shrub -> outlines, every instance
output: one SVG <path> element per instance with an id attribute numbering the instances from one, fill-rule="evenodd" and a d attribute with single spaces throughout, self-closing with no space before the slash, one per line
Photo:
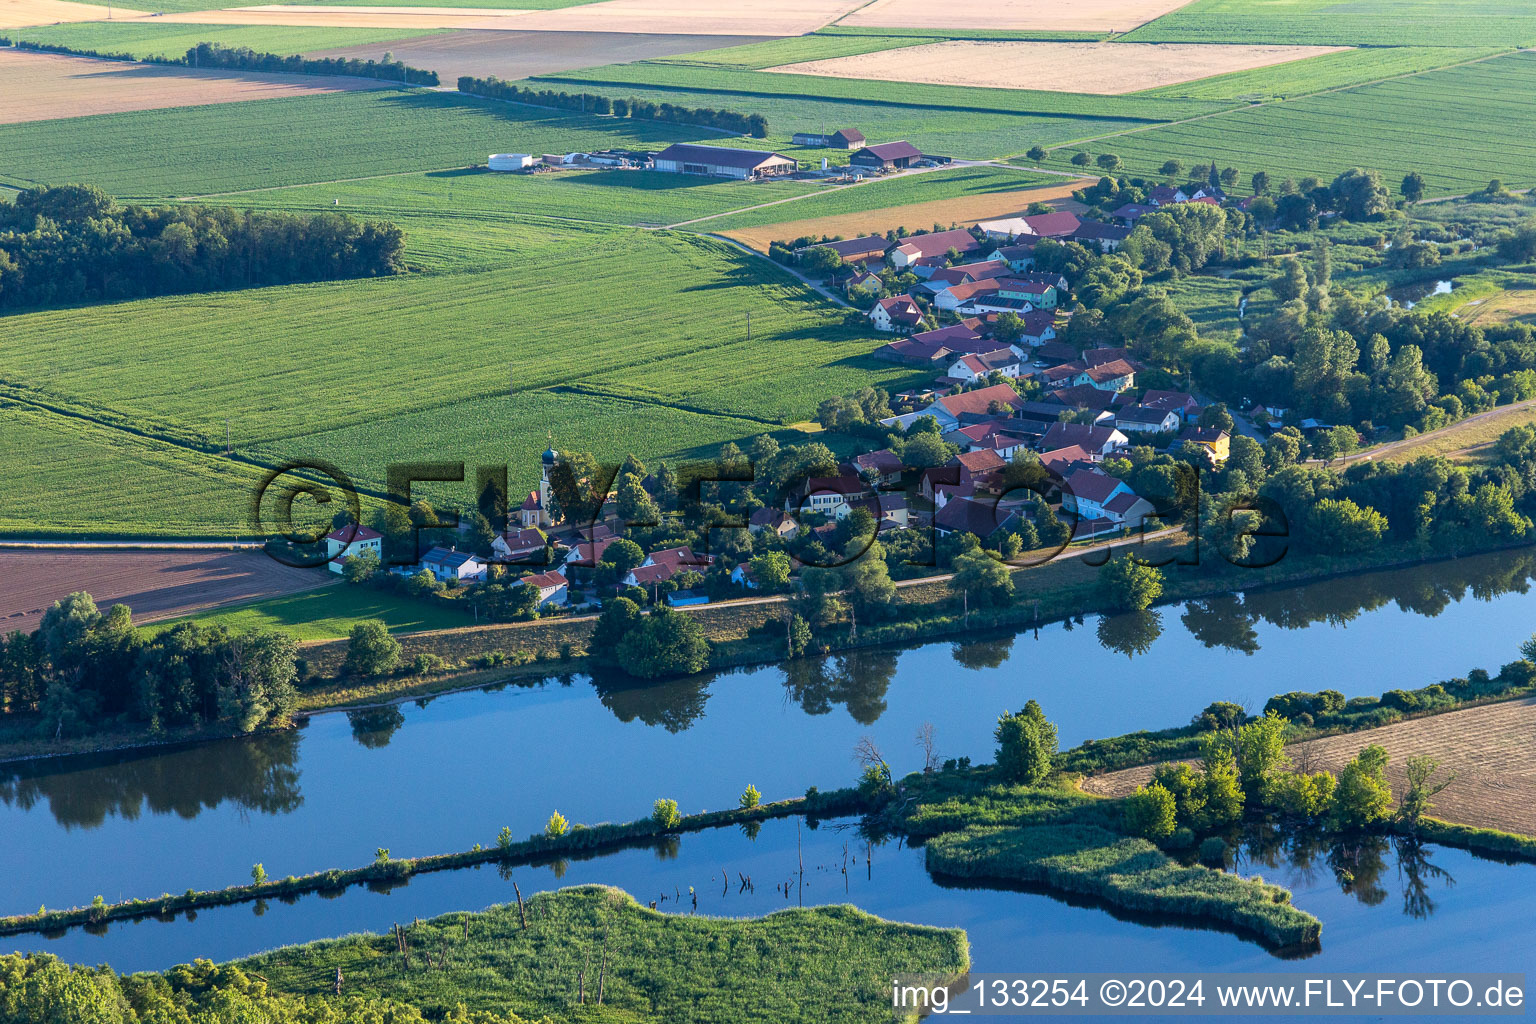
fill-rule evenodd
<path id="1" fill-rule="evenodd" d="M 565 835 L 568 830 L 568 821 L 557 809 L 551 815 L 546 824 L 544 832 L 546 838 L 555 839 Z"/>
<path id="2" fill-rule="evenodd" d="M 1124 800 L 1123 819 L 1125 829 L 1129 834 L 1150 839 L 1159 839 L 1169 837 L 1174 833 L 1176 825 L 1176 806 L 1174 797 L 1166 788 L 1155 784 L 1139 787 Z"/>
<path id="3" fill-rule="evenodd" d="M 499 849 L 505 851 L 510 849 L 513 844 L 513 840 L 512 833 L 509 827 L 504 826 L 497 835 L 497 845 Z"/>
<path id="4" fill-rule="evenodd" d="M 1005 714 L 999 718 L 994 735 L 997 743 L 996 764 L 1006 777 L 1031 784 L 1041 782 L 1050 771 L 1052 758 L 1056 753 L 1058 745 L 1056 727 L 1046 720 L 1038 703 L 1031 699 L 1021 711 L 1014 715 Z"/>
<path id="5" fill-rule="evenodd" d="M 1368 745 L 1338 774 L 1331 812 L 1331 819 L 1337 828 L 1359 828 L 1369 826 L 1385 819 L 1392 808 L 1392 794 L 1385 777 L 1385 769 L 1388 759 L 1387 750 L 1377 745 Z"/>
<path id="6" fill-rule="evenodd" d="M 655 801 L 651 818 L 660 828 L 669 829 L 675 828 L 681 821 L 681 817 L 676 800 L 664 798 Z"/>
<path id="7" fill-rule="evenodd" d="M 389 632 L 387 626 L 381 620 L 366 620 L 355 625 L 349 633 L 348 650 L 343 670 L 350 675 L 369 676 L 382 675 L 393 671 L 399 663 L 400 644 Z"/>
<path id="8" fill-rule="evenodd" d="M 755 785 L 749 784 L 743 792 L 740 798 L 740 806 L 744 809 L 753 809 L 759 806 L 761 795 Z"/>
<path id="9" fill-rule="evenodd" d="M 425 675 L 440 672 L 445 668 L 445 660 L 438 655 L 430 652 L 423 652 L 418 654 L 412 659 L 410 669 L 414 675 Z"/>
<path id="10" fill-rule="evenodd" d="M 1333 775 L 1325 771 L 1314 773 L 1281 773 L 1272 780 L 1270 801 L 1286 814 L 1303 819 L 1316 819 L 1325 816 L 1331 810 L 1336 781 Z"/>
<path id="11" fill-rule="evenodd" d="M 264 867 L 262 863 L 255 863 L 251 870 L 251 876 L 253 884 L 259 886 L 265 883 L 267 877 Z"/>
<path id="12" fill-rule="evenodd" d="M 1223 865 L 1226 863 L 1228 848 L 1227 844 L 1221 837 L 1211 836 L 1203 840 L 1199 847 L 1198 856 L 1203 863 Z"/>

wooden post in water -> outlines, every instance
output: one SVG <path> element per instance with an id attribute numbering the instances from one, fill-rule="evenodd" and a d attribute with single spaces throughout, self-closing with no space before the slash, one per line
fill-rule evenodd
<path id="1" fill-rule="evenodd" d="M 803 905 L 803 849 L 801 841 L 801 828 L 802 816 L 797 816 L 797 850 L 799 881 L 797 887 L 800 905 Z"/>
<path id="2" fill-rule="evenodd" d="M 517 882 L 513 882 L 520 916 L 522 930 L 526 931 L 528 926 L 524 905 Z"/>
<path id="3" fill-rule="evenodd" d="M 343 975 L 339 965 L 336 969 L 334 984 L 334 993 L 338 998 L 342 994 L 343 982 Z"/>

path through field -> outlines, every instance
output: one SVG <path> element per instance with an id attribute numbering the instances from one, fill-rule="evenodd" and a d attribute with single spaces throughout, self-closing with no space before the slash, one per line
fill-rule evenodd
<path id="1" fill-rule="evenodd" d="M 1442 773 L 1454 772 L 1457 779 L 1434 800 L 1432 815 L 1452 822 L 1536 836 L 1536 698 L 1493 704 L 1411 720 L 1375 729 L 1329 737 L 1292 745 L 1287 751 L 1298 764 L 1312 771 L 1341 769 L 1362 747 L 1373 743 L 1385 746 L 1391 757 L 1386 773 L 1398 798 L 1406 786 L 1404 768 L 1407 757 L 1428 753 L 1442 761 Z M 1151 779 L 1152 765 L 1094 776 L 1083 783 L 1086 791 L 1121 797 Z"/>

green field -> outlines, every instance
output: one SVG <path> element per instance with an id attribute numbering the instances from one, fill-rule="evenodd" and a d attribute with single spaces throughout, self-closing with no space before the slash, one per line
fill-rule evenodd
<path id="1" fill-rule="evenodd" d="M 1352 0 L 1343 4 L 1333 0 L 1197 0 L 1121 37 L 1135 42 L 1198 42 L 1447 46 L 1512 46 L 1536 43 L 1536 12 L 1526 0 Z"/>
<path id="2" fill-rule="evenodd" d="M 603 223 L 662 226 L 796 196 L 815 195 L 821 187 L 810 183 L 782 181 L 742 182 L 663 173 L 614 170 L 574 170 L 531 175 L 495 173 L 482 169 L 383 177 L 335 184 L 300 186 L 260 193 L 259 204 L 264 209 L 307 210 L 335 209 L 388 217 L 404 224 L 418 218 L 455 223 L 455 228 L 473 229 L 474 225 L 511 224 L 529 216 L 568 218 Z M 236 195 L 217 200 L 239 206 L 252 200 L 251 195 Z"/>
<path id="3" fill-rule="evenodd" d="M 248 47 L 254 51 L 287 55 L 436 34 L 437 30 L 319 27 L 203 25 L 133 22 L 89 22 L 14 30 L 8 34 L 17 39 L 116 54 L 128 54 L 139 58 L 184 56 L 187 50 L 202 42 L 219 43 L 229 47 Z M 387 47 L 380 47 L 380 57 Z"/>
<path id="4" fill-rule="evenodd" d="M 23 184 L 89 181 L 123 197 L 146 197 L 221 192 L 483 164 L 489 154 L 499 152 L 565 152 L 617 147 L 657 149 L 676 141 L 720 140 L 718 132 L 661 122 L 574 114 L 419 90 L 382 89 L 365 91 L 117 114 L 0 126 L 0 180 Z"/>
<path id="5" fill-rule="evenodd" d="M 842 313 L 764 261 L 703 237 L 546 222 L 507 222 L 471 236 L 474 259 L 403 277 L 172 297 L 13 315 L 0 339 L 6 381 L 58 412 L 37 415 L 65 441 L 81 430 L 97 447 L 71 443 L 36 486 L 11 487 L 6 522 L 15 530 L 58 521 L 57 530 L 109 529 L 105 521 L 139 533 L 235 533 L 246 527 L 254 470 L 221 458 L 227 416 L 236 455 L 269 466 L 300 455 L 330 458 L 367 488 L 382 489 L 386 464 L 421 459 L 510 466 L 516 486 L 530 485 L 547 439 L 614 457 L 670 458 L 807 419 L 825 394 L 910 378 L 910 372 L 868 357 L 881 340 L 843 327 Z M 90 481 L 76 513 L 51 515 L 53 475 Z M 453 247 L 454 221 L 411 223 L 412 245 Z M 190 462 L 200 473 L 171 490 L 141 464 Z M 178 497 L 186 509 L 168 525 L 159 507 L 161 488 Z M 27 435 L 16 438 L 17 480 L 28 452 L 41 447 Z M 438 489 L 468 502 L 473 484 Z M 119 456 L 123 445 L 139 455 L 133 462 Z"/>
<path id="6" fill-rule="evenodd" d="M 1131 172 L 1153 173 L 1168 158 L 1191 162 L 1213 160 L 1248 173 L 1263 168 L 1276 177 L 1314 175 L 1329 177 L 1355 165 L 1379 170 L 1393 188 L 1409 170 L 1423 173 L 1431 194 L 1463 193 L 1483 186 L 1497 176 L 1513 186 L 1536 185 L 1536 110 L 1530 99 L 1536 87 L 1536 54 L 1518 53 L 1473 64 L 1284 103 L 1265 105 L 1186 123 L 1125 134 L 1080 147 L 1096 155 L 1107 151 L 1120 156 Z M 1052 165 L 1067 168 L 1071 150 L 1059 150 L 1052 154 Z"/>
<path id="7" fill-rule="evenodd" d="M 181 619 L 158 622 L 143 629 L 150 634 L 171 628 L 180 621 L 194 621 L 202 625 L 222 625 L 236 631 L 256 630 L 283 630 L 302 641 L 345 638 L 357 622 L 369 619 L 383 620 L 392 632 L 402 633 L 463 627 L 472 623 L 471 613 L 364 587 L 339 583 L 318 589 L 214 610 Z M 327 569 L 315 569 L 315 573 L 341 579 Z"/>
<path id="8" fill-rule="evenodd" d="M 1062 177 L 989 166 L 971 166 L 933 171 L 839 189 L 830 193 L 759 209 L 727 214 L 691 225 L 693 229 L 715 232 L 797 220 L 838 215 L 939 200 L 1017 191 L 1062 182 Z"/>
<path id="9" fill-rule="evenodd" d="M 673 56 L 647 59 L 643 64 L 728 68 L 739 70 L 758 70 L 784 64 L 877 52 L 923 44 L 922 39 L 887 36 L 843 36 L 812 34 L 700 51 Z"/>

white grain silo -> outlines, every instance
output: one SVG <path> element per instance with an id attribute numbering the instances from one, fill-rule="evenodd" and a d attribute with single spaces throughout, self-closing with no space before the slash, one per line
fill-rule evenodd
<path id="1" fill-rule="evenodd" d="M 534 158 L 528 154 L 493 154 L 488 157 L 488 168 L 493 171 L 514 171 L 526 169 L 534 164 Z"/>

